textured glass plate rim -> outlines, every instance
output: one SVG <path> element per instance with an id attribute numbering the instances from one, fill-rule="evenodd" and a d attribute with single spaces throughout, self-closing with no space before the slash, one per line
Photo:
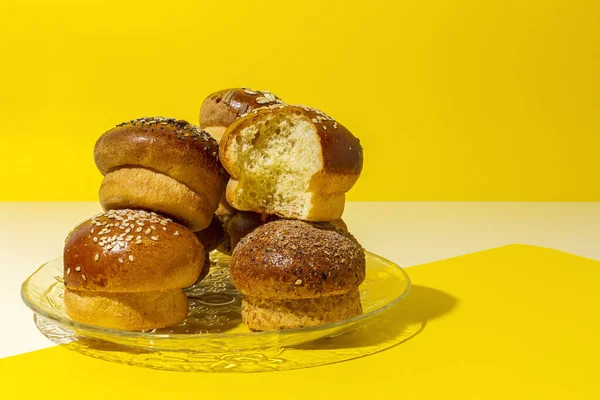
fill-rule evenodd
<path id="1" fill-rule="evenodd" d="M 228 332 L 192 334 L 155 333 L 136 331 L 128 331 L 105 328 L 78 322 L 73 320 L 51 314 L 38 308 L 36 304 L 27 297 L 25 288 L 33 277 L 48 264 L 62 259 L 62 257 L 51 260 L 43 264 L 22 283 L 21 287 L 21 297 L 26 306 L 35 313 L 64 326 L 68 326 L 76 328 L 90 330 L 98 333 L 124 337 L 154 339 L 160 339 L 165 338 L 194 340 L 199 339 L 207 340 L 212 339 L 224 339 L 238 337 L 258 337 L 276 334 L 284 335 L 311 332 L 316 332 L 349 324 L 353 324 L 373 317 L 387 310 L 400 301 L 409 293 L 411 286 L 411 281 L 406 271 L 395 263 L 374 253 L 365 250 L 366 255 L 378 259 L 395 268 L 396 272 L 400 272 L 405 282 L 405 288 L 398 296 L 379 308 L 348 319 L 315 326 L 278 330 L 269 330 L 257 332 L 227 333 Z"/>

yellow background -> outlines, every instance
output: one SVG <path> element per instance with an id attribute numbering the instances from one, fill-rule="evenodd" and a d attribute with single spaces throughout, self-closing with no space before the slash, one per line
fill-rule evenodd
<path id="1" fill-rule="evenodd" d="M 0 200 L 95 200 L 101 178 L 92 161 L 92 148 L 97 136 L 118 122 L 144 115 L 166 115 L 197 122 L 198 107 L 206 94 L 225 87 L 244 86 L 274 91 L 287 101 L 321 107 L 360 137 L 365 149 L 365 171 L 348 198 L 354 200 L 600 200 L 600 187 L 597 183 L 600 116 L 600 7 L 598 1 L 476 1 L 472 0 L 414 1 L 328 1 L 287 2 L 271 0 L 249 1 L 58 1 L 48 2 L 0 0 Z"/>

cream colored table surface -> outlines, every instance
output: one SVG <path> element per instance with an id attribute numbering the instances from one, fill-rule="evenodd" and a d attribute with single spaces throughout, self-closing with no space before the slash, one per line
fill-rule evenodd
<path id="1" fill-rule="evenodd" d="M 600 203 L 516 203 L 418 202 L 364 202 L 348 203 L 344 216 L 349 228 L 366 248 L 405 267 L 426 263 L 507 244 L 529 244 L 548 247 L 595 259 L 600 260 Z M 46 261 L 61 256 L 64 237 L 73 226 L 100 211 L 99 204 L 92 202 L 74 203 L 0 203 L 0 303 L 3 307 L 0 322 L 0 358 L 48 347 L 54 345 L 39 333 L 33 324 L 31 311 L 20 300 L 20 285 L 37 267 Z"/>

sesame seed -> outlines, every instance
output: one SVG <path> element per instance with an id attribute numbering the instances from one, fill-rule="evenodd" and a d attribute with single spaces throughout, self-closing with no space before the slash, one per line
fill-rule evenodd
<path id="1" fill-rule="evenodd" d="M 91 228 L 91 232 L 89 232 L 93 234 L 95 230 L 95 228 Z"/>
<path id="2" fill-rule="evenodd" d="M 142 230 L 142 227 L 138 227 L 135 231 L 136 232 L 142 232 L 143 228 Z"/>
<path id="3" fill-rule="evenodd" d="M 97 237 L 93 237 L 93 239 L 92 239 L 94 243 L 97 243 L 98 242 L 98 238 Z"/>
<path id="4" fill-rule="evenodd" d="M 100 256 L 98 255 L 100 254 L 96 254 L 94 258 L 95 261 L 98 261 Z"/>
<path id="5" fill-rule="evenodd" d="M 142 242 L 142 240 L 138 240 L 134 243 L 137 244 L 141 244 Z"/>
<path id="6" fill-rule="evenodd" d="M 70 266 L 67 270 L 67 275 L 70 275 L 71 271 L 71 270 Z"/>
<path id="7" fill-rule="evenodd" d="M 175 236 L 179 236 L 179 231 L 175 231 L 174 234 Z"/>
<path id="8" fill-rule="evenodd" d="M 131 232 L 131 229 L 129 228 L 127 228 L 125 232 L 127 233 L 127 234 Z"/>
<path id="9" fill-rule="evenodd" d="M 136 240 L 141 240 L 142 238 L 139 234 L 136 238 Z"/>
<path id="10" fill-rule="evenodd" d="M 149 235 L 152 231 L 149 227 L 145 232 L 146 235 Z"/>
<path id="11" fill-rule="evenodd" d="M 84 281 L 88 280 L 87 279 L 86 275 L 84 274 L 81 275 L 81 276 Z"/>
<path id="12" fill-rule="evenodd" d="M 324 124 L 323 126 L 323 130 L 327 130 L 327 128 Z"/>
<path id="13" fill-rule="evenodd" d="M 129 255 L 129 257 L 128 257 L 131 262 L 135 261 L 134 260 L 134 259 L 133 255 Z"/>
<path id="14" fill-rule="evenodd" d="M 161 228 L 165 231 L 168 229 L 165 227 Z"/>
<path id="15" fill-rule="evenodd" d="M 299 279 L 295 281 L 295 285 L 300 285 L 304 282 L 300 279 Z"/>
<path id="16" fill-rule="evenodd" d="M 121 264 L 125 262 L 124 261 L 123 258 L 119 258 L 118 260 L 120 264 L 121 262 Z"/>
<path id="17" fill-rule="evenodd" d="M 76 272 L 80 272 L 82 268 L 80 267 L 82 266 L 77 266 L 75 269 Z"/>
<path id="18" fill-rule="evenodd" d="M 153 225 L 152 225 L 149 227 L 153 230 L 156 230 L 156 227 Z"/>
<path id="19" fill-rule="evenodd" d="M 158 239 L 158 237 L 156 236 L 151 236 L 151 239 L 155 241 L 159 240 Z"/>

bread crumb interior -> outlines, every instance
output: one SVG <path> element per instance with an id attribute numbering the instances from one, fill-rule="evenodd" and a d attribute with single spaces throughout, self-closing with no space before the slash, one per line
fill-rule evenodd
<path id="1" fill-rule="evenodd" d="M 282 116 L 269 116 L 240 131 L 230 146 L 230 154 L 241 172 L 236 197 L 238 206 L 244 209 L 251 209 L 257 206 L 301 216 L 307 214 L 310 207 L 311 193 L 307 192 L 311 179 L 323 166 L 319 139 L 312 124 L 301 116 Z"/>

